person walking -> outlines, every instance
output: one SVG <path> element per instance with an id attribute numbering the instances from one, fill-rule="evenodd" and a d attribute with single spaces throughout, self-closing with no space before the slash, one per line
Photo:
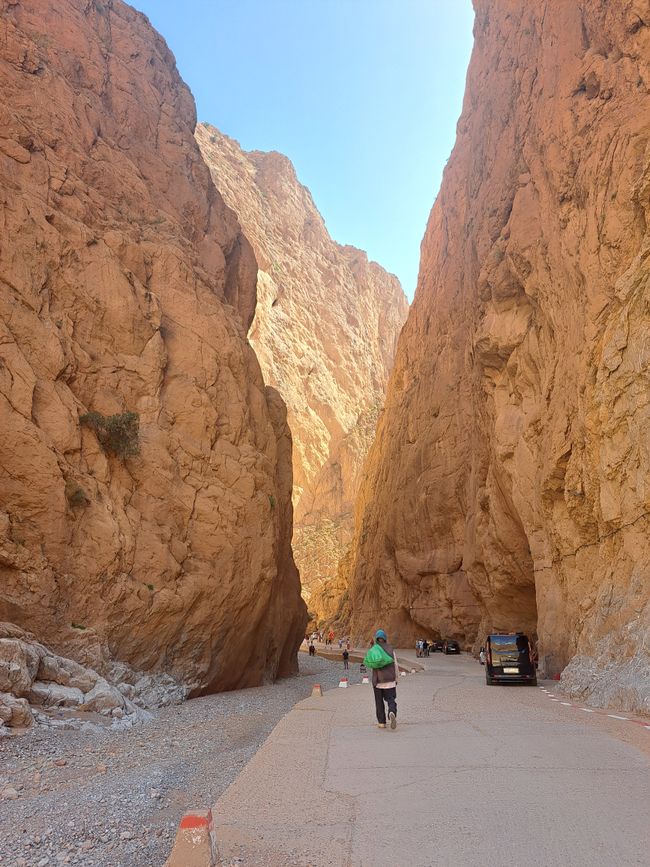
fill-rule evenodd
<path id="1" fill-rule="evenodd" d="M 342 653 L 343 662 L 344 666 L 344 670 L 348 670 L 349 668 L 349 653 L 347 649 L 344 649 Z"/>
<path id="2" fill-rule="evenodd" d="M 309 652 L 309 656 L 315 656 L 315 647 L 313 643 L 314 642 L 310 642 L 308 650 Z"/>
<path id="3" fill-rule="evenodd" d="M 378 629 L 375 635 L 375 641 L 393 661 L 382 667 L 373 669 L 372 680 L 378 728 L 385 728 L 387 724 L 385 703 L 388 707 L 388 719 L 391 730 L 395 730 L 397 723 L 397 713 L 396 694 L 397 680 L 399 676 L 399 668 L 393 647 L 388 642 L 387 636 L 384 630 Z"/>

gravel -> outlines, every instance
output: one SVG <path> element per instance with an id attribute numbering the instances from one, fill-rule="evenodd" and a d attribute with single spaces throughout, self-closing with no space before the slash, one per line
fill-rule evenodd
<path id="1" fill-rule="evenodd" d="M 300 674 L 272 685 L 209 696 L 157 711 L 152 721 L 130 730 L 93 732 L 32 730 L 28 735 L 0 739 L 0 864 L 4 867 L 55 867 L 61 863 L 88 867 L 158 867 L 164 863 L 172 847 L 179 819 L 187 809 L 209 807 L 215 802 L 259 748 L 276 724 L 298 701 L 310 695 L 312 682 L 319 682 L 324 690 L 338 686 L 343 664 L 300 654 Z M 350 683 L 360 681 L 358 665 L 351 665 Z"/>

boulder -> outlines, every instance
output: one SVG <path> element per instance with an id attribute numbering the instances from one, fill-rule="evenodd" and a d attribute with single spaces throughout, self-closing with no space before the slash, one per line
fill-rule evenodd
<path id="1" fill-rule="evenodd" d="M 96 672 L 81 665 L 73 660 L 53 655 L 48 655 L 41 658 L 38 673 L 38 679 L 42 681 L 49 681 L 63 686 L 75 688 L 83 693 L 88 692 L 93 688 L 99 676 Z"/>
<path id="2" fill-rule="evenodd" d="M 93 711 L 105 715 L 111 715 L 115 708 L 123 709 L 127 706 L 125 698 L 117 688 L 112 686 L 102 678 L 98 678 L 96 683 L 92 690 L 87 693 L 84 697 L 82 709 L 85 711 Z"/>
<path id="3" fill-rule="evenodd" d="M 75 687 L 67 687 L 56 683 L 36 681 L 33 683 L 28 697 L 31 704 L 39 705 L 45 707 L 77 707 L 84 702 L 84 693 L 79 689 Z"/>
<path id="4" fill-rule="evenodd" d="M 0 691 L 18 696 L 27 696 L 38 673 L 40 656 L 38 648 L 20 639 L 0 638 Z"/>
<path id="5" fill-rule="evenodd" d="M 28 701 L 23 698 L 17 698 L 9 693 L 0 692 L 0 723 L 12 728 L 17 727 L 26 728 L 33 725 L 34 719 Z"/>

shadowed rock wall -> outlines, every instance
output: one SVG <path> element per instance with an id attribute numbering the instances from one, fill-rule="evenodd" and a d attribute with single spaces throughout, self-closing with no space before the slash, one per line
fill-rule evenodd
<path id="1" fill-rule="evenodd" d="M 490 629 L 522 629 L 538 633 L 542 665 L 552 674 L 572 661 L 564 680 L 578 694 L 648 709 L 650 698 L 650 452 L 647 433 L 650 414 L 650 240 L 647 224 L 650 200 L 650 8 L 646 0 L 577 0 L 571 3 L 476 0 L 475 42 L 457 141 L 424 237 L 418 291 L 399 344 L 385 409 L 367 465 L 358 506 L 350 604 L 355 634 L 366 636 L 380 621 L 397 643 L 434 633 L 455 637 L 474 647 Z"/>
<path id="2" fill-rule="evenodd" d="M 251 685 L 293 671 L 306 617 L 291 551 L 291 441 L 282 400 L 264 385 L 258 362 L 244 335 L 256 311 L 256 265 L 252 249 L 213 184 L 193 137 L 196 118 L 193 99 L 178 75 L 172 54 L 144 17 L 118 0 L 0 0 L 2 36 L 0 43 L 0 203 L 2 226 L 0 257 L 0 618 L 27 628 L 41 640 L 98 667 L 103 659 L 120 659 L 140 670 L 169 671 L 195 692 Z M 106 452 L 92 429 L 80 424 L 80 416 L 90 410 L 109 415 L 130 411 L 140 414 L 140 456 L 123 459 Z"/>

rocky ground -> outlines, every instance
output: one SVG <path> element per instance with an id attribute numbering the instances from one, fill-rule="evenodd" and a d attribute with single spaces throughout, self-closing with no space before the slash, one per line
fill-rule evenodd
<path id="1" fill-rule="evenodd" d="M 127 731 L 53 732 L 37 727 L 26 735 L 0 739 L 0 864 L 4 867 L 42 867 L 67 863 L 89 867 L 160 867 L 170 852 L 179 818 L 186 808 L 211 806 L 258 749 L 278 721 L 298 701 L 307 696 L 316 679 L 326 689 L 338 685 L 342 664 L 300 654 L 300 675 L 273 685 L 213 695 L 157 711 L 152 721 Z M 358 679 L 358 666 L 352 665 L 350 681 Z"/>

